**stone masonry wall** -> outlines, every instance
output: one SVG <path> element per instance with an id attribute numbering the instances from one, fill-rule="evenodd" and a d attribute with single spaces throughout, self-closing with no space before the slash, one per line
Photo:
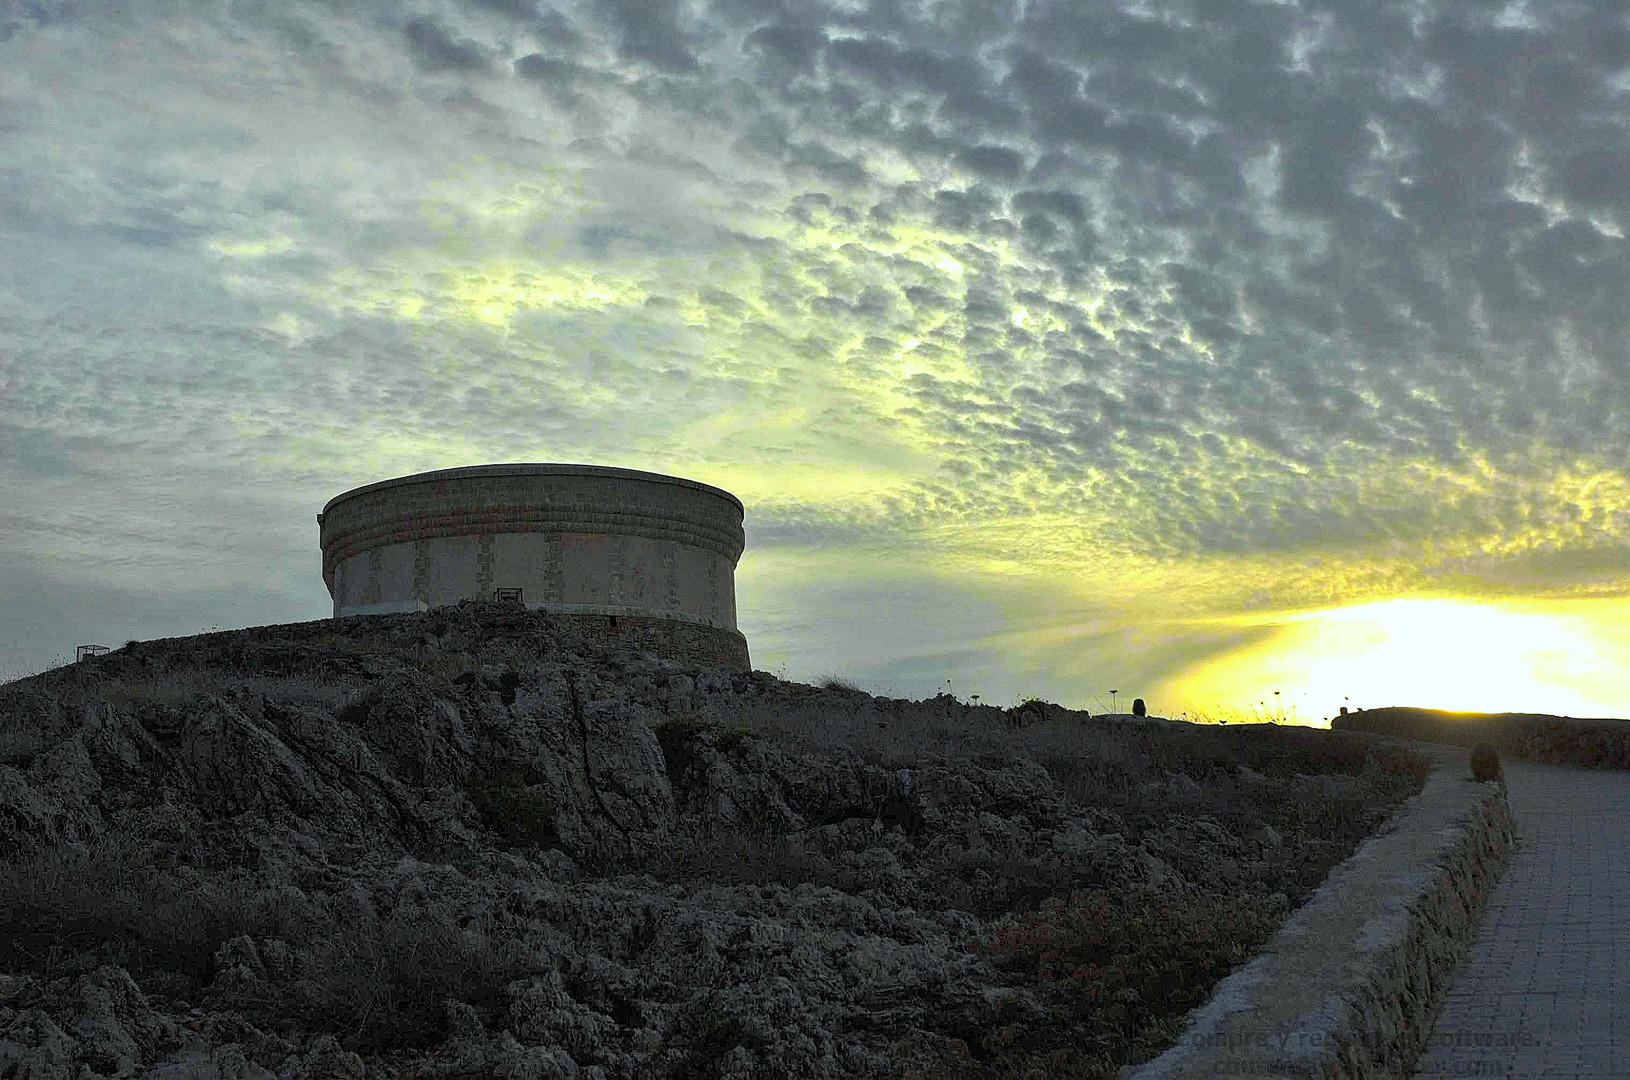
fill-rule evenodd
<path id="1" fill-rule="evenodd" d="M 521 589 L 527 606 L 549 608 L 565 629 L 600 643 L 651 652 L 691 667 L 751 670 L 746 640 L 735 626 L 734 569 L 745 545 L 740 503 L 724 493 L 680 479 L 606 472 L 529 470 L 527 466 L 496 466 L 458 475 L 412 479 L 338 497 L 319 517 L 324 577 L 339 617 L 400 606 L 439 606 L 467 598 L 491 598 L 497 589 Z"/>
<path id="2" fill-rule="evenodd" d="M 495 532 L 610 533 L 673 541 L 721 553 L 734 567 L 745 545 L 739 506 L 706 490 L 677 484 L 632 481 L 622 477 L 587 474 L 520 474 L 477 475 L 389 486 L 342 500 L 320 517 L 324 580 L 332 590 L 335 565 L 362 551 L 429 538 Z"/>
<path id="3" fill-rule="evenodd" d="M 729 631 L 694 623 L 628 616 L 583 615 L 550 613 L 563 630 L 601 645 L 651 652 L 665 659 L 672 659 L 688 668 L 707 669 L 723 668 L 738 672 L 752 671 L 746 639 L 739 631 Z"/>

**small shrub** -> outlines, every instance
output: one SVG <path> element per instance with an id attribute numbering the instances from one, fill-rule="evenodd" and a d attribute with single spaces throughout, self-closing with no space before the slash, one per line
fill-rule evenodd
<path id="1" fill-rule="evenodd" d="M 863 693 L 860 687 L 850 680 L 838 675 L 827 675 L 819 678 L 816 685 L 823 689 L 832 690 L 840 690 L 858 693 Z"/>
<path id="2" fill-rule="evenodd" d="M 685 713 L 655 725 L 654 730 L 663 756 L 670 785 L 675 788 L 680 787 L 685 775 L 697 760 L 695 742 L 702 731 L 706 730 L 706 724 L 693 713 Z"/>
<path id="3" fill-rule="evenodd" d="M 500 770 L 497 776 L 489 779 L 477 773 L 468 774 L 464 782 L 464 789 L 476 805 L 484 825 L 512 843 L 549 843 L 555 839 L 554 820 L 559 808 L 546 796 L 529 788 L 519 774 L 509 770 Z"/>
<path id="4" fill-rule="evenodd" d="M 999 921 L 987 936 L 965 942 L 968 952 L 989 957 L 999 968 L 1035 976 L 1053 1022 L 1009 1025 L 1009 1058 L 1015 1051 L 1035 1062 L 1072 1048 L 1089 1050 L 1118 1065 L 1152 1058 L 1176 1041 L 1182 1014 L 1203 1002 L 1217 982 L 1260 950 L 1289 914 L 1288 905 L 1266 906 L 1245 896 L 1173 898 L 1145 886 L 1082 890 L 1055 896 L 1021 917 Z M 983 1038 L 985 1054 L 999 1053 L 1004 1049 Z"/>
<path id="5" fill-rule="evenodd" d="M 1144 699 L 1140 698 L 1136 698 L 1133 703 L 1132 710 L 1134 716 L 1142 717 L 1147 715 L 1146 705 Z"/>
<path id="6" fill-rule="evenodd" d="M 762 1036 L 749 1028 L 739 1019 L 723 1013 L 711 1013 L 698 1024 L 691 1036 L 696 1055 L 710 1062 L 722 1057 L 738 1046 L 746 1046 L 752 1049 L 763 1048 L 764 1042 Z"/>
<path id="7" fill-rule="evenodd" d="M 1503 771 L 1495 749 L 1492 744 L 1481 740 L 1471 748 L 1470 765 L 1474 779 L 1480 782 L 1503 779 Z"/>
<path id="8" fill-rule="evenodd" d="M 518 978 L 547 968 L 548 962 L 523 943 L 500 935 L 488 919 L 477 919 L 473 939 L 461 924 L 441 919 L 391 917 L 348 926 L 328 937 L 313 959 L 314 970 L 285 1001 L 272 1005 L 265 1013 L 294 1020 L 297 1024 L 341 1036 L 341 1046 L 365 1056 L 395 1050 L 424 1050 L 446 1039 L 445 1002 L 450 997 L 470 1003 L 479 1014 L 503 1007 L 505 985 Z"/>
<path id="9" fill-rule="evenodd" d="M 715 738 L 715 747 L 722 752 L 728 752 L 736 748 L 743 740 L 760 738 L 759 733 L 749 728 L 737 727 L 722 732 Z"/>
<path id="10" fill-rule="evenodd" d="M 1023 700 L 1020 704 L 1005 712 L 1004 719 L 1006 726 L 1010 729 L 1018 729 L 1033 723 L 1041 722 L 1046 719 L 1046 705 L 1041 699 L 1031 698 Z"/>
<path id="11" fill-rule="evenodd" d="M 504 671 L 500 676 L 500 691 L 503 703 L 507 705 L 513 705 L 516 697 L 520 682 L 520 674 L 512 668 Z"/>
<path id="12" fill-rule="evenodd" d="M 476 657 L 468 652 L 461 651 L 448 653 L 439 653 L 429 657 L 420 667 L 429 673 L 451 681 L 468 674 L 479 674 L 480 664 Z"/>

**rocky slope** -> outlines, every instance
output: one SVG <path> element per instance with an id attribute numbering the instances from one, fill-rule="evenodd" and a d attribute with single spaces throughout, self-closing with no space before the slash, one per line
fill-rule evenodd
<path id="1" fill-rule="evenodd" d="M 971 708 L 946 697 L 915 703 L 782 682 L 764 673 L 699 672 L 563 637 L 544 614 L 469 603 L 427 613 L 269 627 L 140 644 L 0 688 L 0 1077 L 536 1076 L 541 1077 L 888 1077 L 931 1066 L 958 1040 L 977 1049 L 998 1018 L 1044 1017 L 1049 1002 L 1030 978 L 967 947 L 994 922 L 1069 890 L 1140 882 L 1174 896 L 1230 893 L 1289 910 L 1388 812 L 1367 776 L 1297 774 L 1293 732 L 1279 756 L 1200 773 L 1170 767 L 1151 726 L 1091 720 L 1039 702 L 1022 709 Z"/>

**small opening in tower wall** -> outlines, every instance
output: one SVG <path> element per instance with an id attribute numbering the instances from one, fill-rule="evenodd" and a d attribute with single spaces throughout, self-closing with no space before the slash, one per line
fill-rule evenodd
<path id="1" fill-rule="evenodd" d="M 618 625 L 618 616 L 609 616 L 609 624 L 611 629 L 616 629 Z"/>

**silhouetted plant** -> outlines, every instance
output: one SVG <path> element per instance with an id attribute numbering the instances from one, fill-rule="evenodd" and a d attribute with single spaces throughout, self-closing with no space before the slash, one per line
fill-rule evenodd
<path id="1" fill-rule="evenodd" d="M 495 777 L 490 778 L 471 772 L 464 780 L 464 789 L 476 806 L 484 825 L 508 841 L 515 843 L 549 843 L 555 839 L 554 821 L 559 808 L 546 796 L 528 787 L 521 775 L 511 770 L 500 770 Z"/>
<path id="2" fill-rule="evenodd" d="M 1480 782 L 1503 780 L 1503 770 L 1495 748 L 1490 742 L 1479 741 L 1471 749 L 1470 764 L 1474 779 Z"/>

